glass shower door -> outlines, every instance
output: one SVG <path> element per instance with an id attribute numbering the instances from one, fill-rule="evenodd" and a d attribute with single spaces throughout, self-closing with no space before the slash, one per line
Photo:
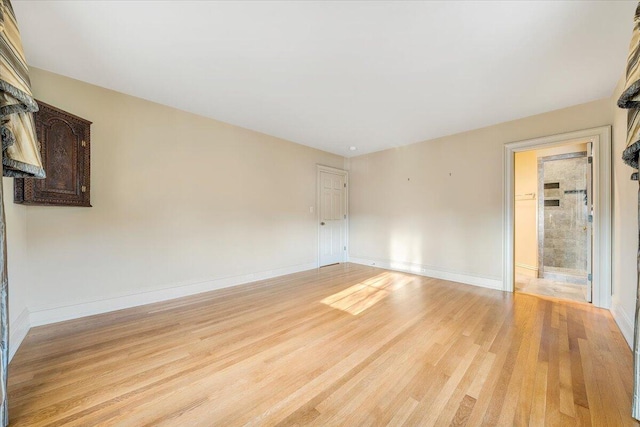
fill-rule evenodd
<path id="1" fill-rule="evenodd" d="M 540 158 L 539 170 L 543 185 L 539 219 L 541 229 L 539 233 L 540 243 L 540 267 L 541 277 L 569 284 L 579 285 L 586 300 L 591 302 L 591 253 L 592 237 L 591 178 L 590 147 L 588 152 L 572 153 Z"/>

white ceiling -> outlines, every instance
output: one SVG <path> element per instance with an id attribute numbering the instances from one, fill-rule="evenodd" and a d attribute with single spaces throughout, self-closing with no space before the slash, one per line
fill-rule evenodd
<path id="1" fill-rule="evenodd" d="M 417 142 L 611 96 L 624 68 L 636 2 L 517 1 L 509 2 L 311 2 L 103 1 L 12 1 L 21 30 L 24 47 L 30 65 L 115 90 L 345 156 L 351 156 Z M 357 152 L 349 152 L 349 146 L 358 146 Z"/>

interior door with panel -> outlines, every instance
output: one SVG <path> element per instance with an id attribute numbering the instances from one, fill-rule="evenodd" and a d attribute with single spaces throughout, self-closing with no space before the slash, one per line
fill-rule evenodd
<path id="1" fill-rule="evenodd" d="M 346 172 L 319 170 L 318 178 L 319 182 L 319 267 L 346 261 L 345 260 L 346 248 L 347 217 L 346 210 Z"/>

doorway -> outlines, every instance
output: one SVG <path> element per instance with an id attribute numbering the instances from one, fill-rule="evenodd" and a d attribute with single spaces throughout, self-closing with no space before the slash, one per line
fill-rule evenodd
<path id="1" fill-rule="evenodd" d="M 321 267 L 346 261 L 348 240 L 348 188 L 347 184 L 348 176 L 347 171 L 318 165 L 318 188 L 318 211 L 319 255 L 318 266 Z"/>
<path id="2" fill-rule="evenodd" d="M 504 144 L 504 192 L 503 213 L 504 217 L 503 246 L 503 290 L 510 292 L 515 292 L 516 276 L 515 249 L 516 219 L 515 215 L 516 203 L 515 178 L 516 153 L 554 148 L 567 145 L 591 143 L 592 162 L 591 166 L 592 174 L 591 203 L 592 209 L 588 218 L 591 222 L 592 261 L 591 265 L 592 303 L 597 307 L 610 308 L 611 304 L 611 154 L 611 126 L 604 126 L 595 128 Z M 537 261 L 527 265 L 532 269 L 539 269 Z M 582 193 L 569 191 L 568 196 L 577 197 Z M 535 205 L 539 202 L 539 191 L 535 191 Z M 528 191 L 524 193 L 518 192 L 520 196 L 533 197 Z"/>
<path id="3" fill-rule="evenodd" d="M 591 141 L 582 143 L 570 144 L 550 148 L 524 151 L 515 154 L 515 289 L 520 292 L 566 299 L 582 302 L 591 302 L 592 298 L 592 221 L 592 201 L 591 168 L 592 162 Z"/>

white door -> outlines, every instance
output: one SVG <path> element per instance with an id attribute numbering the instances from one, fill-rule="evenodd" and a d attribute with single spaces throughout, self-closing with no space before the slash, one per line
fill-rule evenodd
<path id="1" fill-rule="evenodd" d="M 345 261 L 346 250 L 346 226 L 347 222 L 346 215 L 346 172 L 319 170 L 318 178 L 319 182 L 319 263 L 320 267 Z"/>

